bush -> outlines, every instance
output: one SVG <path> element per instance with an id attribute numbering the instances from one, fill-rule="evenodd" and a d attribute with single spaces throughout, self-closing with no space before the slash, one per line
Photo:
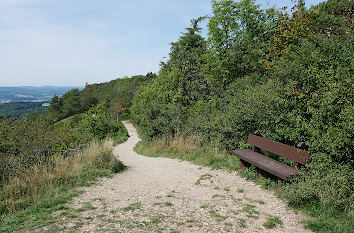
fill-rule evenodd
<path id="1" fill-rule="evenodd" d="M 285 186 L 282 191 L 282 195 L 288 198 L 290 203 L 295 206 L 300 206 L 306 203 L 317 201 L 319 201 L 323 207 L 327 207 L 331 208 L 333 212 L 342 211 L 349 211 L 353 209 L 354 201 L 354 194 L 352 188 L 354 187 L 354 183 L 352 177 L 354 176 L 354 172 L 351 166 L 338 164 L 333 161 L 327 154 L 319 153 L 311 154 L 312 161 L 306 167 L 304 175 L 296 178 L 291 184 Z"/>
<path id="2" fill-rule="evenodd" d="M 112 170 L 113 173 L 118 173 L 126 169 L 126 166 L 119 160 L 115 158 L 113 161 Z"/>
<path id="3" fill-rule="evenodd" d="M 74 155 L 66 157 L 62 156 L 58 156 L 53 159 L 51 165 L 45 162 L 39 163 L 31 167 L 18 166 L 18 173 L 9 177 L 7 182 L 3 183 L 0 194 L 0 216 L 28 208 L 34 204 L 40 199 L 47 197 L 58 189 L 68 189 L 79 185 L 83 185 L 99 176 L 108 175 L 122 171 L 125 167 L 113 154 L 113 140 L 108 139 L 100 144 L 98 141 L 91 142 L 86 148 Z"/>
<path id="4" fill-rule="evenodd" d="M 94 163 L 94 167 L 100 169 L 106 169 L 112 171 L 113 173 L 117 173 L 124 170 L 126 168 L 125 167 L 122 162 L 117 159 L 113 153 L 113 139 L 106 139 L 100 147 L 99 152 L 94 154 L 94 160 L 93 158 Z"/>
<path id="5" fill-rule="evenodd" d="M 204 39 L 187 33 L 172 45 L 169 61 L 163 64 L 158 77 L 142 88 L 134 99 L 130 114 L 146 139 L 191 137 L 198 136 L 203 147 L 209 145 L 228 150 L 245 146 L 247 135 L 257 130 L 262 136 L 294 147 L 300 142 L 305 142 L 312 157 L 300 178 L 295 179 L 284 191 L 292 203 L 300 205 L 307 203 L 319 202 L 323 209 L 329 208 L 338 213 L 345 210 L 351 211 L 353 207 L 352 182 L 354 159 L 353 154 L 354 111 L 353 102 L 353 41 L 354 37 L 351 13 L 352 5 L 350 1 L 342 0 L 330 0 L 308 10 L 298 4 L 291 15 L 286 12 L 277 14 L 272 11 L 262 11 L 251 1 L 213 1 L 213 14 L 210 18 L 208 44 L 204 45 Z M 202 41 L 203 46 L 199 47 L 190 41 Z"/>

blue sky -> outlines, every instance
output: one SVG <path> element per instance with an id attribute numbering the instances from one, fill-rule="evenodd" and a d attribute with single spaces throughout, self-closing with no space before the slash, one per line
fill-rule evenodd
<path id="1" fill-rule="evenodd" d="M 201 16 L 211 14 L 210 0 L 87 0 L 0 0 L 0 86 L 13 86 L 30 85 L 37 86 L 46 85 L 69 86 L 83 86 L 86 82 L 91 83 L 105 82 L 120 77 L 129 76 L 151 72 L 158 72 L 160 60 L 168 56 L 171 41 L 176 41 L 192 19 Z M 256 0 L 263 8 L 289 6 L 293 5 L 292 0 Z M 307 7 L 324 0 L 306 0 Z"/>

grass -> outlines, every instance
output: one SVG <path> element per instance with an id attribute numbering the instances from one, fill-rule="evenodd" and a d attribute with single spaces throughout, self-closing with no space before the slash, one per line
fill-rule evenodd
<path id="1" fill-rule="evenodd" d="M 235 215 L 238 215 L 240 213 L 238 211 L 234 210 L 229 210 L 229 212 Z"/>
<path id="2" fill-rule="evenodd" d="M 157 206 L 171 206 L 174 205 L 170 202 L 156 202 L 152 205 Z"/>
<path id="3" fill-rule="evenodd" d="M 212 177 L 212 175 L 208 174 L 205 174 L 201 175 L 199 179 L 195 182 L 195 185 L 200 185 L 201 183 L 201 181 L 206 180 L 208 179 L 209 181 Z"/>
<path id="4" fill-rule="evenodd" d="M 89 202 L 85 202 L 83 207 L 81 207 L 77 209 L 76 208 L 76 212 L 83 212 L 89 210 L 93 210 L 97 209 L 96 207 L 92 206 L 93 205 Z"/>
<path id="5" fill-rule="evenodd" d="M 140 201 L 138 202 L 133 203 L 126 207 L 122 208 L 124 211 L 133 211 L 139 209 L 141 209 L 139 208 L 143 205 L 142 204 Z"/>
<path id="6" fill-rule="evenodd" d="M 227 226 L 233 226 L 233 224 L 229 222 L 225 222 L 224 225 Z"/>
<path id="7" fill-rule="evenodd" d="M 256 210 L 256 206 L 250 204 L 246 204 L 242 209 L 242 211 L 247 213 L 247 217 L 252 217 L 250 218 L 258 219 L 259 215 L 259 211 Z"/>
<path id="8" fill-rule="evenodd" d="M 209 146 L 201 145 L 200 140 L 195 137 L 180 137 L 176 138 L 165 138 L 153 141 L 140 141 L 135 148 L 136 152 L 152 157 L 164 157 L 180 159 L 189 161 L 195 164 L 210 167 L 214 169 L 225 169 L 231 171 L 239 170 L 239 159 L 234 156 L 230 156 L 228 152 L 217 149 Z M 305 226 L 316 232 L 333 233 L 353 233 L 354 225 L 354 215 L 352 210 L 344 212 L 339 212 L 334 210 L 330 207 L 325 207 L 321 205 L 316 201 L 311 201 L 306 203 L 290 205 L 293 208 L 303 211 L 315 219 L 305 221 Z M 261 170 L 252 166 L 238 172 L 246 179 L 251 180 L 266 189 L 277 190 L 277 182 L 273 177 Z M 244 189 L 238 189 L 237 192 L 244 193 Z M 263 200 L 257 203 L 262 204 Z"/>
<path id="9" fill-rule="evenodd" d="M 37 229 L 47 225 L 53 224 L 60 216 L 56 217 L 50 214 L 56 211 L 65 210 L 64 204 L 83 192 L 77 190 L 76 187 L 92 185 L 98 177 L 111 176 L 114 170 L 114 165 L 117 161 L 112 152 L 113 144 L 113 140 L 107 140 L 103 142 L 94 141 L 88 145 L 85 149 L 74 156 L 63 157 L 59 157 L 54 158 L 54 167 L 50 170 L 46 164 L 39 164 L 27 170 L 23 169 L 16 177 L 11 177 L 9 181 L 5 185 L 1 187 L 0 198 L 0 232 L 8 232 L 17 231 L 25 229 Z M 77 211 L 89 210 L 95 208 L 87 203 Z M 68 214 L 68 216 L 75 217 L 75 214 Z"/>
<path id="10" fill-rule="evenodd" d="M 239 159 L 235 156 L 230 156 L 228 152 L 220 150 L 215 147 L 204 145 L 202 147 L 200 140 L 196 137 L 178 137 L 174 138 L 164 138 L 151 141 L 141 141 L 136 145 L 134 149 L 137 153 L 152 157 L 163 157 L 179 159 L 189 161 L 195 164 L 210 167 L 213 169 L 225 169 L 229 171 L 235 171 L 239 170 Z M 251 167 L 240 171 L 240 174 L 247 179 L 252 180 L 266 189 L 277 189 L 277 183 L 273 180 L 271 178 L 260 175 L 255 167 Z M 199 179 L 195 184 L 199 184 L 204 179 Z"/>
<path id="11" fill-rule="evenodd" d="M 246 220 L 242 218 L 240 218 L 239 220 L 238 218 L 238 223 L 240 227 L 245 228 L 247 227 L 246 222 Z"/>
<path id="12" fill-rule="evenodd" d="M 180 233 L 180 231 L 173 229 L 172 230 L 171 228 L 170 233 Z"/>
<path id="13" fill-rule="evenodd" d="M 262 204 L 262 205 L 266 203 L 262 200 L 257 200 L 249 198 L 246 198 L 244 199 L 252 203 L 254 203 Z"/>
<path id="14" fill-rule="evenodd" d="M 305 221 L 305 226 L 316 232 L 333 233 L 331 232 L 346 233 L 354 233 L 354 212 L 346 212 L 344 211 L 339 213 L 330 208 L 323 208 L 319 202 L 314 201 L 312 202 L 306 203 L 300 206 L 299 205 L 291 206 L 296 210 L 306 210 L 304 211 L 315 219 L 310 219 Z"/>
<path id="15" fill-rule="evenodd" d="M 226 198 L 226 196 L 224 195 L 219 194 L 216 194 L 212 195 L 212 198 L 216 198 L 220 197 L 221 198 Z"/>
<path id="16" fill-rule="evenodd" d="M 195 220 L 197 219 L 191 218 L 187 220 L 186 219 L 186 223 L 190 223 L 188 224 L 192 223 L 195 223 L 199 221 Z"/>
<path id="17" fill-rule="evenodd" d="M 228 216 L 224 216 L 219 214 L 218 212 L 214 210 L 210 210 L 209 212 L 212 217 L 213 217 L 218 221 L 223 221 L 228 218 Z"/>
<path id="18" fill-rule="evenodd" d="M 76 227 L 80 227 L 79 228 L 83 226 L 85 224 L 81 221 L 79 221 L 75 223 Z"/>
<path id="19" fill-rule="evenodd" d="M 181 137 L 177 138 L 169 138 L 157 140 L 152 142 L 148 142 L 142 141 L 137 144 L 135 148 L 136 152 L 152 157 L 161 157 L 176 158 L 193 162 L 194 164 L 212 167 L 214 169 L 218 169 L 225 168 L 229 170 L 235 170 L 236 167 L 239 167 L 239 160 L 235 157 L 228 156 L 228 153 L 225 151 L 219 151 L 218 149 L 210 147 L 201 147 L 200 141 L 198 138 L 188 137 Z"/>
<path id="20" fill-rule="evenodd" d="M 166 219 L 166 216 L 162 214 L 158 214 L 154 216 L 151 220 L 151 222 L 155 224 L 160 223 L 165 217 Z"/>
<path id="21" fill-rule="evenodd" d="M 109 212 L 112 214 L 115 214 L 119 211 L 117 210 L 110 210 Z"/>
<path id="22" fill-rule="evenodd" d="M 282 226 L 283 224 L 283 223 L 279 217 L 277 216 L 275 216 L 269 215 L 267 218 L 266 222 L 263 225 L 264 227 L 268 229 L 272 229 L 276 227 L 278 225 Z"/>
<path id="23" fill-rule="evenodd" d="M 75 219 L 73 218 L 78 218 L 78 215 L 74 213 L 73 214 L 73 210 L 67 210 L 63 212 L 59 215 L 67 218 Z"/>

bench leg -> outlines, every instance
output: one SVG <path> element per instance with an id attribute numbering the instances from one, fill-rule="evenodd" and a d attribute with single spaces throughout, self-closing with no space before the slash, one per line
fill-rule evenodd
<path id="1" fill-rule="evenodd" d="M 282 186 L 282 180 L 280 179 L 278 179 L 278 189 L 281 190 Z"/>
<path id="2" fill-rule="evenodd" d="M 245 165 L 243 161 L 243 160 L 240 160 L 240 168 L 242 171 L 245 167 Z"/>

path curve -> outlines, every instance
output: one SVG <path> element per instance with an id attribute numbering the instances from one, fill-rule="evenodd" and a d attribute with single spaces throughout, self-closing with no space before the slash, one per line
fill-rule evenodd
<path id="1" fill-rule="evenodd" d="M 63 224 L 68 229 L 74 228 L 80 232 L 100 232 L 104 231 L 119 232 L 266 232 L 311 232 L 303 228 L 301 221 L 305 218 L 300 214 L 295 214 L 283 201 L 276 198 L 273 192 L 263 189 L 252 182 L 247 181 L 234 172 L 230 172 L 219 170 L 213 170 L 195 165 L 188 162 L 174 159 L 145 157 L 134 152 L 133 148 L 139 140 L 136 130 L 130 122 L 124 122 L 130 137 L 126 142 L 115 147 L 114 152 L 124 164 L 128 166 L 128 170 L 116 175 L 112 178 L 102 179 L 98 185 L 84 188 L 84 193 L 73 200 L 70 206 L 76 208 L 90 206 L 80 213 L 75 219 L 63 219 Z M 267 228 L 263 225 L 269 217 L 278 217 L 284 225 L 277 225 L 272 229 Z M 81 226 L 75 228 L 79 221 L 81 222 Z"/>

